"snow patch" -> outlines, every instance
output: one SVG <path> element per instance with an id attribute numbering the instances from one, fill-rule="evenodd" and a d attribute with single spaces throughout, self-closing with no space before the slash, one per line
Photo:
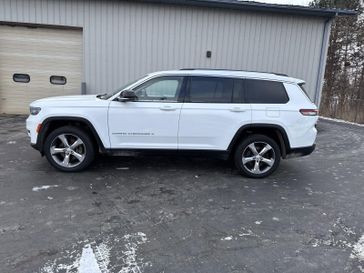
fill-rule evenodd
<path id="1" fill-rule="evenodd" d="M 101 273 L 101 271 L 99 267 L 94 253 L 92 248 L 90 244 L 88 244 L 83 248 L 79 264 L 78 273 Z"/>
<path id="2" fill-rule="evenodd" d="M 229 241 L 233 239 L 233 237 L 232 236 L 228 236 L 220 239 L 223 241 Z"/>
<path id="3" fill-rule="evenodd" d="M 95 254 L 100 268 L 102 272 L 108 272 L 108 266 L 110 262 L 110 250 L 107 244 L 105 243 L 101 243 L 98 247 L 96 244 L 96 252 Z"/>
<path id="4" fill-rule="evenodd" d="M 347 121 L 339 119 L 324 117 L 325 116 L 320 116 L 321 119 L 326 120 L 333 121 L 335 122 L 348 124 L 357 126 L 364 127 L 364 124 L 361 124 Z"/>
<path id="5" fill-rule="evenodd" d="M 244 229 L 243 227 L 243 231 L 244 232 L 240 233 L 239 234 L 240 237 L 249 236 L 256 236 L 253 232 L 253 231 L 249 229 Z"/>
<path id="6" fill-rule="evenodd" d="M 103 242 L 99 243 L 87 241 L 81 241 L 72 246 L 71 250 L 66 250 L 61 257 L 59 257 L 52 261 L 47 262 L 40 270 L 40 273 L 125 273 L 142 273 L 147 266 L 152 266 L 149 261 L 145 261 L 138 254 L 140 246 L 148 241 L 145 234 L 141 232 L 131 234 L 128 234 L 121 237 L 111 237 L 103 238 Z M 114 264 L 111 264 L 110 260 L 111 256 L 115 258 Z M 120 247 L 123 249 L 120 254 Z"/>
<path id="7" fill-rule="evenodd" d="M 259 225 L 264 221 L 255 221 L 254 223 L 257 225 Z"/>
<path id="8" fill-rule="evenodd" d="M 275 221 L 279 221 L 281 220 L 277 217 L 272 217 L 272 220 Z"/>
<path id="9" fill-rule="evenodd" d="M 16 144 L 16 141 L 8 141 L 7 144 Z"/>
<path id="10" fill-rule="evenodd" d="M 59 186 L 57 185 L 43 185 L 41 186 L 36 186 L 32 188 L 32 191 L 37 192 L 44 190 L 46 190 L 52 188 L 56 188 Z"/>
<path id="11" fill-rule="evenodd" d="M 353 245 L 353 249 L 350 257 L 354 259 L 355 258 L 359 260 L 360 261 L 364 261 L 364 234 L 359 238 L 358 242 Z"/>
<path id="12" fill-rule="evenodd" d="M 123 258 L 124 264 L 121 270 L 119 273 L 142 272 L 143 270 L 149 263 L 144 263 L 142 258 L 137 257 L 137 253 L 139 246 L 139 245 L 144 244 L 147 240 L 147 238 L 145 234 L 141 232 L 136 233 L 124 235 L 123 239 L 125 239 L 127 243 L 125 245 L 126 250 L 121 252 L 124 254 Z"/>

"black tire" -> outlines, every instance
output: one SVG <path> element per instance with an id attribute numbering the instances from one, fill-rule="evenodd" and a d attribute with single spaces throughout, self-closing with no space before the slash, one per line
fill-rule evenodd
<path id="1" fill-rule="evenodd" d="M 92 162 L 95 156 L 95 149 L 92 141 L 90 137 L 84 130 L 71 126 L 67 126 L 58 128 L 50 133 L 47 137 L 44 146 L 44 152 L 46 157 L 48 161 L 52 166 L 58 170 L 65 172 L 74 172 L 81 171 L 87 168 Z M 56 150 L 53 148 L 60 149 L 68 149 L 64 143 L 58 136 L 65 135 L 66 137 L 69 149 L 71 149 L 72 144 L 76 143 L 76 140 L 80 139 L 82 143 L 76 146 L 77 147 L 73 150 L 51 154 L 51 149 Z M 66 153 L 68 157 L 67 168 L 65 162 L 65 166 L 60 165 L 63 155 L 63 159 L 66 157 Z M 58 143 L 59 148 L 55 145 Z M 81 157 L 82 161 L 79 159 Z"/>
<path id="2" fill-rule="evenodd" d="M 268 176 L 274 172 L 278 167 L 280 163 L 281 155 L 280 149 L 278 145 L 274 140 L 267 136 L 258 134 L 254 134 L 249 136 L 242 141 L 237 147 L 235 152 L 234 159 L 235 164 L 238 170 L 242 175 L 252 178 L 263 178 Z M 266 148 L 266 152 L 262 151 L 265 146 Z M 245 165 L 243 162 L 243 155 L 245 160 Z M 261 156 L 260 152 L 264 152 Z M 258 164 L 258 168 L 256 168 L 256 164 Z M 255 146 L 255 153 L 253 151 Z M 253 143 L 255 144 L 249 147 Z"/>

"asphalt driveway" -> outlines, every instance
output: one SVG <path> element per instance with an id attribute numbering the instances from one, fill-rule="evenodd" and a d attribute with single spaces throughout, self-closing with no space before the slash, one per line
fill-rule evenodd
<path id="1" fill-rule="evenodd" d="M 0 124 L 0 271 L 5 273 L 34 272 L 126 273 L 131 272 L 205 272 L 209 273 L 238 272 L 364 272 L 364 127 L 324 121 L 318 122 L 319 133 L 316 151 L 309 157 L 284 160 L 276 173 L 267 179 L 255 180 L 244 178 L 238 175 L 228 162 L 207 158 L 173 157 L 100 157 L 90 169 L 81 173 L 68 174 L 57 172 L 30 146 L 25 131 L 24 118 L 1 116 Z"/>

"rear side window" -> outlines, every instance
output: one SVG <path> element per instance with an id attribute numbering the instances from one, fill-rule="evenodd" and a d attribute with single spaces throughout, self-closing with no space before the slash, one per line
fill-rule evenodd
<path id="1" fill-rule="evenodd" d="M 262 103 L 281 104 L 288 103 L 289 99 L 285 89 L 283 83 L 279 82 L 262 80 L 247 79 L 245 80 L 246 92 L 246 101 L 249 103 Z"/>
<path id="2" fill-rule="evenodd" d="M 231 103 L 232 101 L 233 92 L 234 80 L 230 78 L 208 77 L 196 77 L 190 77 L 189 92 L 189 101 L 197 103 Z"/>

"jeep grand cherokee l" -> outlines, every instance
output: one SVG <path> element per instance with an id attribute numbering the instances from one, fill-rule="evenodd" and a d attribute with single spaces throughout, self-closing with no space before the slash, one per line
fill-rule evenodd
<path id="1" fill-rule="evenodd" d="M 315 127 L 318 117 L 317 108 L 306 95 L 302 87 L 305 81 L 277 74 L 228 70 L 213 70 L 186 69 L 152 73 L 110 94 L 55 97 L 40 99 L 30 104 L 30 115 L 26 123 L 32 146 L 39 150 L 56 169 L 67 172 L 84 170 L 92 162 L 96 153 L 116 154 L 121 151 L 157 151 L 202 152 L 209 155 L 215 153 L 234 160 L 236 166 L 242 175 L 254 178 L 266 177 L 277 169 L 281 159 L 293 155 L 308 155 L 314 150 L 317 131 Z"/>

